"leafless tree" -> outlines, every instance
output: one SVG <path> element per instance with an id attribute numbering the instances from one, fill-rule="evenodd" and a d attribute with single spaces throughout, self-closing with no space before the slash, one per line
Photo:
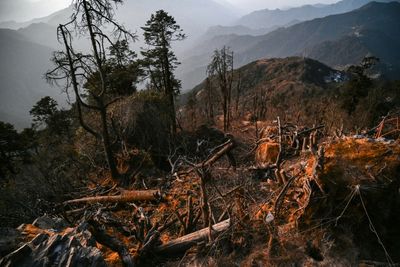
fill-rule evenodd
<path id="1" fill-rule="evenodd" d="M 111 141 L 109 126 L 109 120 L 107 111 L 110 105 L 119 99 L 117 98 L 111 99 L 107 85 L 107 73 L 104 66 L 108 55 L 108 47 L 114 47 L 117 42 L 123 40 L 134 40 L 135 36 L 128 31 L 114 20 L 114 6 L 123 2 L 120 0 L 73 0 L 74 11 L 69 22 L 65 24 L 60 24 L 57 29 L 58 37 L 59 42 L 63 44 L 65 50 L 54 53 L 52 60 L 56 66 L 54 69 L 47 72 L 46 77 L 50 82 L 66 81 L 66 90 L 72 89 L 76 102 L 76 107 L 80 124 L 85 130 L 96 138 L 102 141 L 106 158 L 111 174 L 114 179 L 121 178 L 117 169 Z M 82 36 L 89 36 L 91 50 L 89 53 L 77 52 L 74 48 L 74 36 L 84 37 Z M 84 113 L 85 109 L 99 115 L 100 119 L 100 127 L 96 127 L 87 120 Z M 106 34 L 106 31 L 110 31 L 110 34 Z M 108 30 L 104 30 L 106 26 Z"/>
<path id="2" fill-rule="evenodd" d="M 212 79 L 215 75 L 222 97 L 222 103 L 223 117 L 224 131 L 228 130 L 230 126 L 230 111 L 231 103 L 232 87 L 234 70 L 233 66 L 234 62 L 233 58 L 234 54 L 229 48 L 224 46 L 221 50 L 215 50 L 211 63 L 208 65 L 207 72 L 209 78 Z"/>

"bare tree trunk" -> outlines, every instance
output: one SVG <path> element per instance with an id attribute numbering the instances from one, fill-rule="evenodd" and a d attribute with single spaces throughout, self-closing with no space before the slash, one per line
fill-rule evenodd
<path id="1" fill-rule="evenodd" d="M 86 0 L 83 0 L 83 6 L 85 11 L 86 19 L 87 24 L 90 36 L 91 43 L 94 55 L 100 76 L 101 82 L 101 90 L 95 98 L 95 99 L 99 106 L 99 111 L 101 116 L 102 128 L 102 139 L 108 165 L 110 169 L 111 175 L 113 179 L 118 179 L 120 175 L 117 169 L 114 157 L 112 150 L 107 122 L 107 111 L 104 102 L 103 98 L 105 94 L 106 90 L 105 79 L 105 73 L 103 69 L 102 62 L 98 50 L 94 32 L 93 31 L 93 26 L 88 6 Z"/>
<path id="2" fill-rule="evenodd" d="M 225 92 L 223 103 L 223 117 L 224 121 L 223 123 L 224 131 L 227 131 L 228 129 L 228 118 L 227 101 L 227 97 Z"/>
<path id="3" fill-rule="evenodd" d="M 64 205 L 84 203 L 117 203 L 137 201 L 151 201 L 156 200 L 162 198 L 160 190 L 147 190 L 145 191 L 124 191 L 121 195 L 113 196 L 103 196 L 87 197 L 79 199 L 68 200 L 63 203 Z"/>
<path id="4" fill-rule="evenodd" d="M 172 254 L 182 252 L 197 244 L 199 242 L 208 238 L 210 233 L 209 226 L 205 228 L 198 231 L 181 237 L 171 241 L 156 248 L 156 252 L 164 254 Z M 231 223 L 230 219 L 226 220 L 216 224 L 211 227 L 211 236 L 221 232 L 226 231 L 230 227 Z"/>
<path id="5" fill-rule="evenodd" d="M 107 112 L 101 100 L 100 110 L 102 126 L 102 130 L 103 134 L 102 133 L 102 138 L 105 154 L 106 154 L 107 162 L 109 166 L 112 178 L 115 179 L 119 178 L 120 175 L 117 169 L 110 141 L 108 126 L 107 121 Z"/>
<path id="6" fill-rule="evenodd" d="M 213 123 L 214 115 L 213 98 L 212 93 L 213 88 L 212 87 L 212 83 L 210 78 L 207 78 L 206 82 L 207 98 L 207 108 L 206 106 L 207 112 L 208 122 L 211 123 Z"/>
<path id="7" fill-rule="evenodd" d="M 210 175 L 206 169 L 202 167 L 201 171 L 197 170 L 197 173 L 200 179 L 201 199 L 201 206 L 203 221 L 203 226 L 206 227 L 209 225 L 210 210 L 209 208 L 208 197 L 206 189 L 206 181 L 209 177 Z"/>
<path id="8" fill-rule="evenodd" d="M 175 103 L 174 96 L 174 91 L 172 79 L 172 74 L 170 68 L 170 63 L 168 57 L 168 43 L 164 35 L 162 35 L 163 53 L 163 57 L 165 73 L 164 74 L 165 84 L 166 88 L 165 89 L 169 104 L 169 115 L 171 123 L 171 134 L 173 138 L 176 134 L 177 130 L 176 117 Z"/>
<path id="9" fill-rule="evenodd" d="M 237 117 L 239 117 L 239 104 L 241 89 L 242 84 L 241 75 L 240 71 L 239 70 L 238 76 L 238 80 L 236 90 L 235 112 Z"/>

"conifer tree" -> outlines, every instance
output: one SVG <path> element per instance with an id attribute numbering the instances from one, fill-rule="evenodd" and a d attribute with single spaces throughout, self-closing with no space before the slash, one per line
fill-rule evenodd
<path id="1" fill-rule="evenodd" d="M 177 129 L 176 122 L 175 102 L 174 97 L 178 94 L 181 87 L 181 84 L 179 80 L 175 78 L 174 71 L 179 64 L 177 58 L 172 50 L 171 46 L 172 42 L 185 39 L 185 34 L 183 34 L 182 30 L 173 17 L 163 10 L 159 10 L 154 14 L 152 14 L 150 19 L 142 29 L 144 30 L 144 36 L 145 42 L 148 46 L 148 49 L 141 52 L 144 58 L 143 62 L 148 74 L 152 88 L 165 94 L 170 109 L 169 114 L 171 126 L 171 134 L 175 135 Z"/>

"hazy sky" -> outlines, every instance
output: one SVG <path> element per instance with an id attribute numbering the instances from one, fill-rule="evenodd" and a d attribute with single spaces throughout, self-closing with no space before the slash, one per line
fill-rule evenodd
<path id="1" fill-rule="evenodd" d="M 31 19 L 48 15 L 67 6 L 71 3 L 71 0 L 0 0 L 0 21 L 12 20 L 21 21 L 26 21 Z M 329 3 L 337 2 L 339 0 L 214 0 L 221 3 L 227 3 L 239 9 L 242 14 L 250 12 L 255 10 L 269 8 L 271 9 L 298 6 L 306 4 Z M 135 0 L 125 0 L 128 1 L 137 1 Z"/>

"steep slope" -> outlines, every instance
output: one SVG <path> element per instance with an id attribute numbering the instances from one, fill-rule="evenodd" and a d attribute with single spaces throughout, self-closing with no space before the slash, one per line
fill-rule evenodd
<path id="1" fill-rule="evenodd" d="M 45 23 L 42 22 L 38 23 L 34 23 L 24 28 L 17 29 L 19 30 L 17 31 L 25 37 L 25 38 L 34 43 L 35 43 L 49 47 L 56 48 L 60 45 L 59 44 L 56 37 L 57 32 L 55 26 Z"/>
<path id="2" fill-rule="evenodd" d="M 331 93 L 330 84 L 334 83 L 334 77 L 338 81 L 345 79 L 345 75 L 340 72 L 330 68 L 319 62 L 311 59 L 295 57 L 280 59 L 263 59 L 255 61 L 244 66 L 235 71 L 232 95 L 232 106 L 235 111 L 235 116 L 245 116 L 248 114 L 252 114 L 258 117 L 258 119 L 271 119 L 268 114 L 276 114 L 280 115 L 288 121 L 298 121 L 300 116 L 302 121 L 306 123 L 314 123 L 319 120 L 324 114 L 315 111 L 319 105 L 324 105 L 324 99 Z M 197 123 L 207 123 L 207 114 L 205 110 L 207 106 L 214 106 L 214 114 L 221 114 L 220 107 L 220 94 L 218 90 L 217 81 L 212 78 L 212 87 L 211 92 L 207 90 L 206 81 L 204 81 L 184 96 L 183 103 L 191 99 L 192 103 L 196 103 L 198 110 L 195 111 Z M 239 91 L 237 89 L 238 73 L 241 77 L 241 85 Z M 208 103 L 210 93 L 212 97 L 211 103 Z M 192 114 L 189 111 L 185 114 Z"/>
<path id="3" fill-rule="evenodd" d="M 15 31 L 11 30 L 0 29 L 0 57 L 2 60 L 0 66 L 0 120 L 14 123 L 20 129 L 30 125 L 30 120 L 29 109 L 42 97 L 48 95 L 62 102 L 64 98 L 61 94 L 60 89 L 50 87 L 43 78 L 44 73 L 52 67 L 50 60 L 52 49 L 47 47 L 30 42 L 22 35 Z"/>
<path id="4" fill-rule="evenodd" d="M 234 73 L 231 95 L 230 114 L 236 126 L 240 125 L 243 120 L 247 121 L 264 120 L 270 121 L 275 120 L 278 115 L 282 120 L 299 125 L 312 125 L 322 124 L 326 126 L 328 131 L 341 128 L 352 129 L 356 127 L 367 128 L 372 128 L 385 116 L 389 113 L 398 110 L 400 103 L 400 81 L 391 81 L 373 80 L 370 86 L 366 85 L 360 86 L 352 82 L 346 82 L 351 78 L 351 74 L 333 69 L 313 59 L 296 57 L 257 60 L 238 69 Z M 202 82 L 181 99 L 182 108 L 180 112 L 186 116 L 182 120 L 185 127 L 195 127 L 192 125 L 213 124 L 222 127 L 222 105 L 223 101 L 219 86 L 219 82 L 215 76 L 209 80 Z"/>
<path id="5" fill-rule="evenodd" d="M 194 49 L 192 58 L 185 59 L 182 69 L 186 71 L 180 75 L 184 81 L 189 80 L 188 84 L 193 85 L 195 81 L 200 82 L 205 76 L 204 68 L 206 60 L 210 61 L 212 51 L 225 45 L 231 47 L 236 54 L 235 63 L 238 67 L 255 60 L 266 57 L 306 56 L 319 60 L 334 67 L 350 64 L 356 64 L 365 56 L 371 54 L 382 59 L 383 63 L 390 76 L 395 78 L 400 73 L 399 62 L 400 52 L 397 47 L 400 42 L 400 3 L 381 3 L 373 2 L 357 10 L 343 14 L 335 15 L 300 23 L 287 28 L 281 28 L 263 36 L 248 37 L 244 36 L 226 36 L 214 37 L 220 42 L 207 42 L 197 45 L 203 49 Z M 195 57 L 201 59 L 196 62 Z M 201 68 L 202 72 L 196 72 Z"/>
<path id="6" fill-rule="evenodd" d="M 329 16 L 321 19 L 317 19 L 298 24 L 288 28 L 275 31 L 260 38 L 260 42 L 246 51 L 246 58 L 256 59 L 261 57 L 270 56 L 283 56 L 299 54 L 303 54 L 309 48 L 325 41 L 337 40 L 345 36 L 361 36 L 361 30 L 367 34 L 366 30 L 372 30 L 390 36 L 396 40 L 400 39 L 400 3 L 393 2 L 386 4 L 373 2 L 357 10 L 345 14 Z M 386 50 L 386 44 L 381 42 L 381 48 Z"/>
<path id="7" fill-rule="evenodd" d="M 236 34 L 237 35 L 263 35 L 276 29 L 277 29 L 277 27 L 254 29 L 241 25 L 230 26 L 226 26 L 216 25 L 218 26 L 213 26 L 208 29 L 204 35 L 205 38 L 209 39 L 226 35 Z"/>
<path id="8" fill-rule="evenodd" d="M 311 48 L 306 51 L 305 55 L 311 58 L 315 58 L 322 62 L 331 66 L 335 66 L 340 68 L 352 63 L 361 61 L 365 55 L 376 55 L 380 58 L 381 62 L 379 66 L 383 74 L 392 79 L 399 79 L 400 71 L 400 53 L 397 52 L 400 43 L 398 39 L 378 31 L 368 30 L 361 30 L 357 36 L 346 36 L 337 40 L 331 41 L 326 41 Z"/>
<path id="9" fill-rule="evenodd" d="M 328 5 L 306 5 L 299 7 L 282 10 L 278 9 L 274 10 L 265 9 L 256 11 L 244 16 L 237 21 L 236 24 L 245 26 L 256 29 L 265 27 L 278 26 L 284 25 L 296 20 L 299 21 L 304 21 L 324 17 L 330 15 L 343 13 L 351 11 L 371 2 L 371 0 L 343 0 L 336 3 Z M 391 2 L 396 0 L 379 0 L 376 2 Z"/>
<path id="10" fill-rule="evenodd" d="M 209 40 L 217 36 L 221 38 L 222 35 L 229 35 L 233 34 L 240 35 L 263 35 L 268 33 L 281 27 L 289 27 L 298 23 L 316 18 L 320 18 L 330 15 L 348 12 L 356 9 L 372 1 L 370 0 L 343 0 L 337 3 L 329 5 L 306 5 L 299 7 L 282 10 L 268 10 L 268 9 L 256 11 L 249 14 L 236 21 L 232 24 L 223 26 L 223 22 L 219 21 L 217 26 L 211 26 L 201 38 L 203 40 Z M 387 2 L 396 1 L 398 0 L 378 0 L 378 2 Z"/>

